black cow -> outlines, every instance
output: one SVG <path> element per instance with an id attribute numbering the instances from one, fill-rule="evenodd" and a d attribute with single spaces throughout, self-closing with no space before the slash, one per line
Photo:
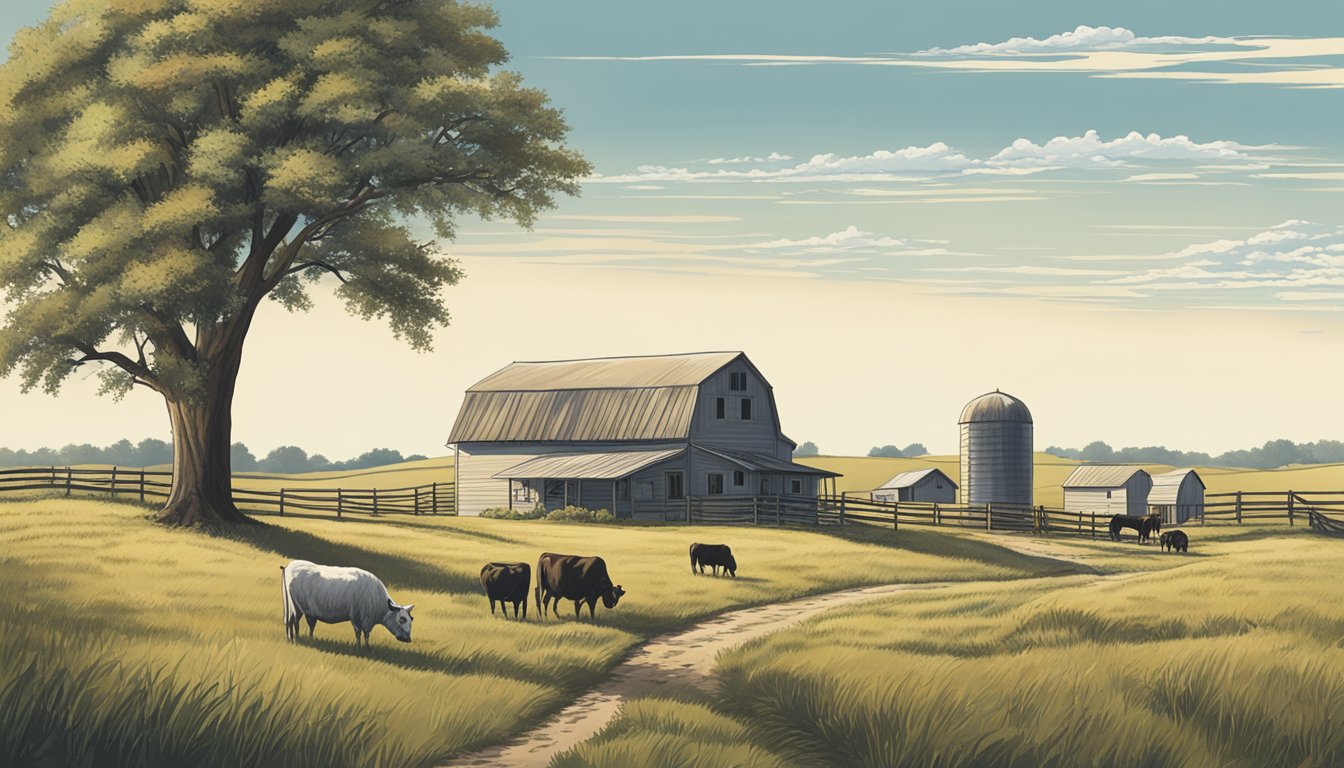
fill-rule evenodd
<path id="1" fill-rule="evenodd" d="M 607 609 L 614 609 L 625 592 L 620 585 L 613 585 L 602 557 L 588 557 L 543 553 L 539 559 L 537 569 L 536 604 L 544 618 L 549 610 L 558 614 L 558 606 L 561 599 L 574 600 L 576 619 L 580 617 L 580 606 L 586 601 L 590 610 L 590 618 L 595 619 L 595 606 L 599 597 Z"/>
<path id="2" fill-rule="evenodd" d="M 480 574 L 481 584 L 489 601 L 492 615 L 494 615 L 496 600 L 500 605 L 501 613 L 507 618 L 507 604 L 512 602 L 515 620 L 519 618 L 519 608 L 520 604 L 522 620 L 526 618 L 528 589 L 531 579 L 531 567 L 526 563 L 492 562 L 482 567 Z"/>
<path id="3" fill-rule="evenodd" d="M 698 572 L 703 575 L 705 566 L 710 566 L 714 575 L 718 576 L 718 570 L 721 566 L 724 571 L 735 578 L 737 565 L 729 545 L 693 543 L 689 550 L 692 574 Z"/>
<path id="4" fill-rule="evenodd" d="M 1137 516 L 1121 515 L 1117 514 L 1112 517 L 1109 526 L 1110 539 L 1120 541 L 1120 531 L 1126 527 L 1136 531 L 1139 543 L 1147 542 L 1152 533 L 1160 530 L 1160 517 L 1156 515 Z"/>
<path id="5" fill-rule="evenodd" d="M 1182 530 L 1174 530 L 1168 532 L 1162 533 L 1160 537 L 1160 543 L 1164 551 L 1173 551 L 1188 552 L 1188 536 Z"/>

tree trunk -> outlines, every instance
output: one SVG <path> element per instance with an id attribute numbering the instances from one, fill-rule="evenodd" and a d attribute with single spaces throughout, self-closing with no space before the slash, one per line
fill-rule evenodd
<path id="1" fill-rule="evenodd" d="M 173 436 L 173 482 L 168 501 L 155 518 L 161 523 L 180 526 L 219 526 L 254 522 L 238 510 L 233 501 L 231 490 L 231 411 L 236 379 L 241 358 L 242 338 L 240 333 L 235 343 L 226 343 L 217 360 L 209 364 L 203 395 L 198 399 L 168 396 L 167 401 Z"/>

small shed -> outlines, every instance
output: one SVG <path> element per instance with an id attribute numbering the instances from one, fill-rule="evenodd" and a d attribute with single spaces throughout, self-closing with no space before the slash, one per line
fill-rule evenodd
<path id="1" fill-rule="evenodd" d="M 1140 467 L 1120 465 L 1083 465 L 1076 468 L 1063 483 L 1065 509 L 1069 511 L 1092 512 L 1109 517 L 1116 514 L 1142 516 L 1148 513 L 1149 494 L 1153 486 L 1153 478 Z"/>
<path id="2" fill-rule="evenodd" d="M 1192 519 L 1202 519 L 1204 512 L 1204 499 L 1206 486 L 1196 471 L 1192 469 L 1179 469 L 1171 472 L 1155 475 L 1152 479 L 1153 485 L 1147 502 L 1151 513 L 1160 515 L 1164 524 L 1174 525 L 1184 523 Z"/>
<path id="3" fill-rule="evenodd" d="M 955 503 L 958 486 L 937 467 L 905 472 L 896 475 L 871 493 L 871 498 L 876 501 L 891 502 L 916 502 Z"/>

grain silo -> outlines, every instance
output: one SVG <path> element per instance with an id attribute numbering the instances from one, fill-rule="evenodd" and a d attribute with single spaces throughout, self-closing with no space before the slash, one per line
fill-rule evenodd
<path id="1" fill-rule="evenodd" d="M 996 390 L 970 401 L 963 409 L 960 419 L 961 499 L 963 504 L 978 505 L 990 504 L 1029 507 L 1033 505 L 1033 421 L 1028 408 L 1020 400 Z"/>

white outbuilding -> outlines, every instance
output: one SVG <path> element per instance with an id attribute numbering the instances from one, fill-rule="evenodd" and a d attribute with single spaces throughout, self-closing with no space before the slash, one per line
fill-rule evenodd
<path id="1" fill-rule="evenodd" d="M 1109 516 L 1119 514 L 1134 516 L 1142 516 L 1148 513 L 1149 494 L 1153 486 L 1153 480 L 1147 471 L 1139 467 L 1122 465 L 1081 465 L 1075 469 L 1063 483 L 1064 497 L 1064 508 L 1069 511 L 1092 512 Z"/>
<path id="2" fill-rule="evenodd" d="M 887 502 L 914 502 L 955 503 L 958 485 L 938 468 L 926 468 L 897 474 L 870 494 L 873 500 Z"/>
<path id="3" fill-rule="evenodd" d="M 1204 499 L 1206 486 L 1196 471 L 1192 469 L 1179 469 L 1171 472 L 1155 475 L 1152 479 L 1153 484 L 1148 500 L 1148 506 L 1151 513 L 1160 515 L 1164 524 L 1172 525 L 1181 524 L 1193 519 L 1202 519 L 1204 512 Z"/>

